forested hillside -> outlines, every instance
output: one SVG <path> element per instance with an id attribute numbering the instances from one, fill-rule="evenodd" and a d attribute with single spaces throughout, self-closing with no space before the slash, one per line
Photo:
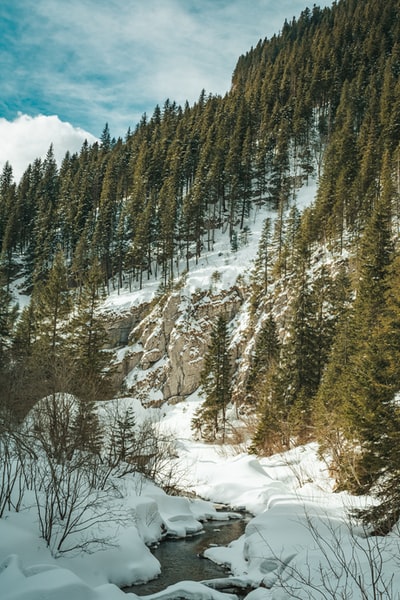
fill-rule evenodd
<path id="1" fill-rule="evenodd" d="M 233 251 L 245 241 L 248 215 L 263 206 L 275 210 L 275 218 L 266 220 L 257 257 L 242 291 L 248 301 L 249 323 L 245 339 L 255 342 L 243 364 L 226 356 L 229 335 L 223 318 L 216 320 L 202 378 L 206 399 L 201 417 L 210 423 L 207 436 L 225 435 L 225 408 L 232 398 L 244 413 L 258 415 L 252 443 L 255 452 L 270 453 L 310 440 L 317 440 L 328 457 L 340 489 L 377 492 L 382 502 L 368 516 L 379 530 L 385 530 L 399 518 L 399 474 L 400 306 L 399 231 L 400 217 L 400 8 L 397 0 L 340 0 L 330 8 L 306 9 L 296 20 L 285 22 L 279 35 L 261 41 L 237 62 L 230 91 L 223 98 L 201 92 L 197 104 L 182 107 L 167 99 L 122 139 L 114 140 L 106 124 L 98 144 L 84 144 L 79 154 L 67 154 L 58 169 L 51 147 L 44 161 L 36 160 L 15 183 L 11 165 L 5 164 L 0 182 L 0 245 L 1 249 L 0 338 L 0 398 L 3 412 L 18 420 L 40 397 L 60 391 L 77 394 L 86 406 L 113 393 L 109 354 L 102 351 L 105 344 L 105 324 L 98 310 L 105 295 L 114 290 L 145 286 L 150 279 L 159 281 L 158 301 L 162 301 L 185 271 L 214 247 L 216 232 L 222 232 Z M 312 177 L 319 182 L 315 202 L 301 214 L 292 201 L 297 190 Z M 29 306 L 18 313 L 12 295 L 17 285 L 31 296 Z"/>

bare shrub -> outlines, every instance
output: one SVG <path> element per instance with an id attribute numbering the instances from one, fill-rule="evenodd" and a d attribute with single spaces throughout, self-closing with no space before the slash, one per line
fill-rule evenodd
<path id="1" fill-rule="evenodd" d="M 271 563 L 275 567 L 269 576 L 269 581 L 264 580 L 264 585 L 277 591 L 279 597 L 279 588 L 285 592 L 285 597 L 300 600 L 400 600 L 400 593 L 393 588 L 393 570 L 389 568 L 394 562 L 399 563 L 400 538 L 380 538 L 370 535 L 364 527 L 351 523 L 347 524 L 345 530 L 327 517 L 322 530 L 310 516 L 306 514 L 305 525 L 314 543 L 314 547 L 301 554 L 301 563 L 295 560 L 296 554 L 284 559 L 276 555 L 262 532 L 258 530 L 258 533 L 271 552 Z M 316 560 L 316 552 L 320 558 Z"/>
<path id="2" fill-rule="evenodd" d="M 3 433 L 0 439 L 0 518 L 3 517 L 5 511 L 19 511 L 24 495 L 26 487 L 23 456 L 17 440 L 14 436 L 8 433 Z"/>
<path id="3" fill-rule="evenodd" d="M 110 506 L 110 499 L 116 496 L 117 490 L 110 480 L 102 489 L 94 487 L 93 474 L 99 466 L 99 457 L 82 455 L 78 452 L 74 453 L 70 460 L 62 462 L 58 462 L 53 455 L 42 449 L 41 456 L 36 465 L 36 472 L 34 489 L 40 532 L 54 556 L 75 550 L 87 550 L 94 546 L 110 544 L 109 536 L 93 536 L 93 526 L 98 526 L 103 522 L 116 521 L 121 519 L 121 515 L 116 513 Z"/>
<path id="4" fill-rule="evenodd" d="M 95 403 L 84 403 L 70 394 L 49 394 L 34 407 L 22 426 L 0 423 L 0 517 L 8 510 L 20 510 L 26 489 L 32 490 L 38 517 L 40 535 L 46 542 L 54 557 L 66 552 L 88 550 L 92 547 L 113 543 L 108 534 L 100 534 L 102 524 L 110 522 L 121 523 L 131 517 L 119 507 L 120 487 L 116 480 L 129 474 L 138 475 L 137 479 L 150 478 L 169 492 L 176 488 L 178 477 L 174 464 L 175 448 L 173 437 L 163 433 L 154 421 L 147 420 L 138 423 L 132 408 L 120 408 L 119 403 L 112 403 L 106 418 L 100 419 Z"/>

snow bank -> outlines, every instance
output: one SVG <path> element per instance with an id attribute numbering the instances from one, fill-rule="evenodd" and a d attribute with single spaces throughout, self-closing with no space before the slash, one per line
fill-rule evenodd
<path id="1" fill-rule="evenodd" d="M 119 504 L 126 510 L 124 523 L 111 520 L 103 525 L 106 534 L 113 534 L 112 545 L 100 547 L 92 554 L 67 555 L 55 560 L 37 535 L 36 515 L 28 505 L 19 513 L 9 513 L 0 522 L 0 587 L 2 600 L 42 600 L 48 598 L 59 600 L 117 600 L 121 598 L 138 598 L 134 594 L 126 595 L 117 587 L 157 577 L 161 567 L 146 545 L 160 541 L 165 534 L 184 536 L 199 531 L 203 520 L 236 517 L 231 511 L 217 512 L 213 503 L 217 502 L 250 511 L 255 515 L 246 526 L 245 534 L 227 547 L 211 547 L 204 554 L 216 563 L 228 565 L 235 579 L 258 588 L 247 595 L 247 600 L 278 600 L 293 597 L 294 587 L 298 598 L 323 598 L 317 586 L 329 597 L 335 598 L 350 593 L 356 598 L 361 583 L 371 596 L 374 592 L 371 577 L 380 571 L 379 585 L 400 589 L 400 579 L 395 558 L 399 553 L 399 537 L 394 534 L 385 539 L 366 537 L 362 529 L 351 527 L 348 522 L 348 508 L 367 502 L 365 498 L 356 499 L 346 494 L 334 494 L 325 464 L 318 459 L 316 445 L 312 444 L 273 457 L 260 459 L 242 452 L 237 455 L 217 445 L 206 445 L 190 438 L 190 420 L 192 412 L 200 400 L 193 397 L 189 403 L 163 407 L 165 427 L 176 437 L 178 451 L 177 468 L 184 469 L 191 488 L 205 499 L 201 500 L 170 496 L 151 483 L 130 476 L 121 479 Z M 232 598 L 232 594 L 212 589 L 199 582 L 181 582 L 147 598 L 153 600 L 179 597 L 198 600 Z M 371 572 L 371 559 L 377 570 Z M 327 585 L 335 587 L 328 592 Z"/>

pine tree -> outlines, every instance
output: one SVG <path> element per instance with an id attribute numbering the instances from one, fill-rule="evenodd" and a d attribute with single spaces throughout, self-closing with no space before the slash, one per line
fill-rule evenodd
<path id="1" fill-rule="evenodd" d="M 70 439 L 71 451 L 76 450 L 90 452 L 91 454 L 100 455 L 103 444 L 103 432 L 96 407 L 95 402 L 85 399 L 79 398 L 77 401 L 77 409 L 72 419 L 71 426 Z"/>
<path id="2" fill-rule="evenodd" d="M 252 404 L 260 404 L 259 397 L 260 388 L 265 388 L 265 381 L 269 378 L 270 374 L 277 364 L 279 357 L 279 350 L 280 346 L 277 334 L 276 324 L 271 311 L 263 324 L 256 340 L 254 354 L 246 387 L 246 402 Z"/>
<path id="3" fill-rule="evenodd" d="M 4 236 L 6 229 L 10 211 L 12 208 L 12 197 L 15 193 L 15 185 L 13 182 L 13 173 L 12 168 L 8 161 L 4 165 L 0 179 L 0 251 L 4 243 Z"/>
<path id="4" fill-rule="evenodd" d="M 113 246 L 115 238 L 117 218 L 117 205 L 118 199 L 117 195 L 118 185 L 118 166 L 117 162 L 118 158 L 114 153 L 108 162 L 105 173 L 101 191 L 100 202 L 93 235 L 93 243 L 96 250 L 97 256 L 101 262 L 104 276 L 104 282 L 108 288 L 110 278 L 114 275 L 113 262 Z"/>
<path id="5" fill-rule="evenodd" d="M 30 308 L 24 314 L 18 333 L 17 340 L 22 341 L 21 333 L 25 339 L 24 344 L 28 350 L 28 359 L 32 377 L 41 379 L 41 387 L 47 388 L 47 393 L 51 394 L 70 391 L 70 386 L 73 374 L 66 347 L 65 333 L 72 306 L 68 282 L 68 274 L 63 253 L 60 249 L 56 255 L 46 283 L 37 282 L 33 291 Z"/>
<path id="6" fill-rule="evenodd" d="M 41 348 L 51 357 L 55 357 L 57 353 L 57 349 L 63 345 L 64 329 L 66 321 L 70 314 L 72 306 L 68 283 L 68 272 L 66 266 L 63 252 L 60 249 L 57 253 L 47 281 L 43 284 L 38 285 L 34 293 L 36 298 L 35 307 L 36 312 L 35 316 L 40 325 L 39 335 Z"/>
<path id="7" fill-rule="evenodd" d="M 13 252 L 17 245 L 19 230 L 19 222 L 18 205 L 16 199 L 16 186 L 13 179 L 12 167 L 6 161 L 0 180 L 0 269 L 4 274 L 7 287 L 9 286 L 12 275 L 12 260 Z"/>
<path id="8" fill-rule="evenodd" d="M 314 322 L 316 311 L 315 298 L 310 285 L 309 276 L 304 269 L 296 283 L 296 295 L 290 310 L 290 320 L 287 327 L 287 333 L 282 348 L 280 371 L 283 378 L 284 394 L 284 402 L 288 412 L 288 418 L 292 425 L 294 435 L 298 434 L 304 440 L 308 438 L 311 421 L 311 415 L 312 399 L 317 390 L 319 382 L 316 361 L 316 338 L 314 326 Z"/>
<path id="9" fill-rule="evenodd" d="M 12 344 L 15 324 L 18 313 L 17 306 L 12 304 L 11 296 L 6 287 L 1 285 L 1 278 L 0 280 L 0 414 L 5 409 L 9 410 L 11 403 L 10 393 L 15 379 L 14 362 L 12 359 Z"/>
<path id="10" fill-rule="evenodd" d="M 76 309 L 66 328 L 65 344 L 74 375 L 74 381 L 70 389 L 84 401 L 91 401 L 107 397 L 110 390 L 110 384 L 112 353 L 105 351 L 107 337 L 103 319 L 98 315 L 98 310 L 102 297 L 102 272 L 99 261 L 94 260 L 84 280 L 82 289 L 76 304 Z"/>
<path id="11" fill-rule="evenodd" d="M 111 140 L 111 136 L 108 123 L 106 123 L 104 127 L 100 138 L 101 146 L 103 152 L 107 152 L 111 150 L 111 145 L 112 147 Z"/>
<path id="12" fill-rule="evenodd" d="M 204 365 L 201 375 L 201 384 L 205 400 L 197 412 L 193 421 L 193 427 L 202 431 L 203 427 L 205 436 L 209 439 L 215 439 L 220 433 L 224 442 L 226 433 L 226 409 L 231 400 L 231 359 L 229 349 L 229 338 L 226 318 L 220 314 L 212 329 L 210 344 L 205 356 Z"/>
<path id="13" fill-rule="evenodd" d="M 57 227 L 56 208 L 58 199 L 59 187 L 58 172 L 52 145 L 50 146 L 41 170 L 41 178 L 37 190 L 37 213 L 35 220 L 33 235 L 34 243 L 33 251 L 34 271 L 34 281 L 38 280 L 42 281 L 45 280 L 50 269 L 57 249 Z"/>
<path id="14" fill-rule="evenodd" d="M 368 462 L 371 452 L 367 449 L 375 438 L 376 431 L 381 431 L 379 421 L 385 421 L 384 415 L 385 394 L 379 383 L 381 367 L 377 365 L 386 358 L 377 350 L 375 336 L 376 324 L 384 310 L 388 284 L 387 274 L 392 260 L 391 221 L 391 195 L 383 193 L 376 203 L 361 240 L 358 261 L 358 271 L 357 294 L 353 306 L 345 312 L 343 320 L 339 321 L 337 335 L 326 371 L 323 377 L 317 400 L 319 418 L 325 419 L 326 428 L 320 430 L 328 432 L 326 443 L 334 459 L 338 482 L 355 490 L 361 490 L 375 480 L 377 473 L 370 462 L 368 469 L 362 464 Z M 364 449 L 360 452 L 353 449 L 358 446 Z"/>
<path id="15" fill-rule="evenodd" d="M 400 448 L 399 436 L 400 426 L 400 413 L 397 394 L 399 390 L 400 374 L 400 258 L 398 254 L 387 272 L 387 289 L 385 295 L 385 306 L 371 334 L 371 339 L 366 352 L 358 364 L 360 371 L 359 382 L 368 398 L 368 412 L 364 412 L 361 425 L 363 442 L 362 455 L 359 465 L 359 474 L 364 490 L 374 493 L 377 497 L 378 502 L 360 513 L 364 520 L 373 526 L 378 534 L 388 533 L 398 521 L 400 515 L 399 504 L 399 493 L 400 477 L 399 470 Z"/>
<path id="16" fill-rule="evenodd" d="M 117 408 L 117 412 L 112 427 L 112 432 L 106 452 L 106 461 L 113 471 L 121 476 L 138 468 L 138 457 L 141 453 L 145 453 L 138 431 L 134 412 L 131 407 L 127 407 L 124 411 Z"/>
<path id="17" fill-rule="evenodd" d="M 254 267 L 251 275 L 252 293 L 251 301 L 253 310 L 256 310 L 262 297 L 267 294 L 272 258 L 271 239 L 271 219 L 267 218 L 264 222 L 261 234 L 256 258 L 254 262 Z"/>

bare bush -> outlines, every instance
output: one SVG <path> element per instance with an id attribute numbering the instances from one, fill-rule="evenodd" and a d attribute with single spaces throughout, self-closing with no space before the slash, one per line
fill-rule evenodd
<path id="1" fill-rule="evenodd" d="M 174 490 L 178 480 L 173 460 L 175 447 L 172 436 L 162 434 L 156 423 L 149 420 L 137 423 L 133 409 L 120 407 L 117 403 L 112 403 L 107 415 L 102 421 L 94 404 L 84 403 L 72 395 L 62 393 L 48 395 L 33 408 L 22 426 L 0 423 L 0 517 L 8 510 L 19 510 L 27 489 L 32 490 L 38 517 L 40 535 L 46 542 L 54 556 L 73 551 L 88 550 L 92 547 L 113 543 L 108 534 L 100 535 L 102 524 L 111 520 L 116 524 L 129 517 L 119 507 L 120 491 L 116 479 L 132 474 L 151 479 L 170 492 Z"/>
<path id="2" fill-rule="evenodd" d="M 89 457 L 75 452 L 70 460 L 59 463 L 54 456 L 43 451 L 37 463 L 34 489 L 40 532 L 54 556 L 74 550 L 88 550 L 91 546 L 110 544 L 109 536 L 93 536 L 93 526 L 99 526 L 102 522 L 117 521 L 121 518 L 121 514 L 116 514 L 110 507 L 110 499 L 116 496 L 117 491 L 111 482 L 100 490 L 93 486 L 93 473 L 99 465 L 97 457 Z"/>
<path id="3" fill-rule="evenodd" d="M 10 433 L 3 433 L 0 439 L 0 518 L 3 517 L 5 511 L 9 510 L 19 511 L 25 492 L 26 486 L 23 457 L 16 439 Z"/>
<path id="4" fill-rule="evenodd" d="M 296 558 L 296 554 L 284 559 L 276 555 L 261 531 L 256 530 L 271 553 L 271 560 L 276 567 L 269 577 L 269 582 L 263 582 L 266 586 L 277 590 L 278 597 L 280 588 L 287 598 L 302 600 L 400 600 L 400 593 L 395 591 L 393 584 L 393 571 L 390 567 L 394 562 L 399 563 L 400 537 L 387 539 L 369 535 L 364 527 L 350 523 L 344 528 L 328 518 L 318 525 L 310 516 L 306 515 L 305 525 L 314 543 L 314 547 L 298 555 L 303 559 L 301 563 Z"/>

